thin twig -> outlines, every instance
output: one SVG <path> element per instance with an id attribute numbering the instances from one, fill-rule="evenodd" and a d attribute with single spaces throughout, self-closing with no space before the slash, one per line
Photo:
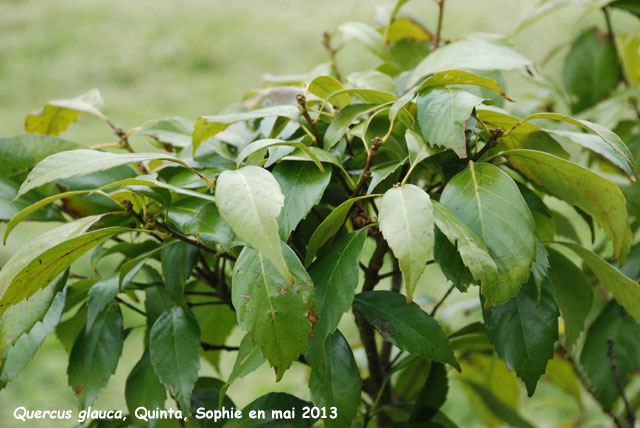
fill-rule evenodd
<path id="1" fill-rule="evenodd" d="M 437 311 L 444 302 L 449 296 L 452 292 L 455 287 L 455 285 L 451 285 L 444 295 L 436 304 L 430 313 L 431 317 L 434 317 Z"/>
<path id="2" fill-rule="evenodd" d="M 296 96 L 296 100 L 299 105 L 301 113 L 309 125 L 312 134 L 315 140 L 316 144 L 320 147 L 322 147 L 322 140 L 313 120 L 310 116 L 308 111 L 306 107 L 306 98 L 304 94 L 298 93 Z"/>
<path id="3" fill-rule="evenodd" d="M 441 35 L 443 20 L 443 16 L 444 10 L 445 0 L 439 0 L 438 3 L 439 10 L 438 15 L 437 29 L 433 44 L 433 49 L 437 49 L 438 48 L 440 43 Z"/>
<path id="4" fill-rule="evenodd" d="M 205 342 L 201 342 L 201 348 L 206 351 L 218 351 L 222 350 L 229 351 L 238 351 L 240 347 L 234 346 L 218 345 L 210 344 Z"/>
<path id="5" fill-rule="evenodd" d="M 618 368 L 617 361 L 616 357 L 614 353 L 614 346 L 615 344 L 613 338 L 607 338 L 607 355 L 610 361 L 610 365 L 615 378 L 616 384 L 624 404 L 626 412 L 626 418 L 628 423 L 630 427 L 635 427 L 635 416 L 633 411 L 626 396 L 625 388 L 624 383 L 620 375 Z"/>
<path id="6" fill-rule="evenodd" d="M 335 54 L 336 56 L 336 50 L 333 49 L 330 42 L 331 42 L 332 34 L 326 30 L 323 34 L 323 45 L 327 50 L 329 54 L 332 69 L 336 77 L 339 81 L 343 81 L 341 75 L 338 69 Z"/>
<path id="7" fill-rule="evenodd" d="M 482 149 L 478 151 L 472 159 L 474 162 L 478 160 L 489 150 L 494 147 L 498 144 L 498 138 L 503 137 L 504 131 L 500 128 L 497 128 L 490 130 L 490 140 L 484 145 Z"/>
<path id="8" fill-rule="evenodd" d="M 372 161 L 376 154 L 383 141 L 378 136 L 372 140 L 372 146 L 367 158 L 363 172 L 350 198 L 357 197 L 365 182 L 370 175 L 370 169 Z"/>
<path id="9" fill-rule="evenodd" d="M 140 309 L 136 307 L 135 306 L 119 297 L 116 297 L 116 301 L 124 305 L 138 313 L 146 317 L 146 313 Z"/>

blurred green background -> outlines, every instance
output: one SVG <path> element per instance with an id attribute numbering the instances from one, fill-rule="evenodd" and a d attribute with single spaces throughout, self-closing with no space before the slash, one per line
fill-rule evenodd
<path id="1" fill-rule="evenodd" d="M 52 99 L 74 97 L 96 86 L 105 98 L 105 112 L 113 122 L 126 129 L 155 118 L 177 115 L 192 119 L 201 114 L 215 114 L 243 97 L 247 90 L 260 86 L 263 74 L 302 74 L 328 58 L 321 44 L 322 33 L 348 20 L 363 20 L 373 24 L 376 6 L 393 4 L 392 0 L 189 0 L 160 2 L 148 0 L 59 0 L 55 2 L 28 0 L 1 0 L 0 5 L 0 136 L 22 132 L 24 115 Z M 58 427 L 70 424 L 47 421 L 21 423 L 10 417 L 15 406 L 44 409 L 75 409 L 75 400 L 66 380 L 67 355 L 55 338 L 49 337 L 27 369 L 0 393 L 0 426 Z M 446 0 L 443 36 L 450 39 L 475 31 L 512 34 L 533 0 Z M 518 48 L 537 63 L 555 46 L 572 38 L 580 28 L 602 22 L 602 16 L 567 7 L 534 24 L 513 38 Z M 296 364 L 280 383 L 275 385 L 273 371 L 266 366 L 232 386 L 228 393 L 240 407 L 267 391 L 282 390 L 307 399 L 306 368 Z M 556 426 L 555 422 L 581 410 L 561 392 L 542 382 L 534 399 L 521 401 L 523 414 L 539 426 Z M 139 329 L 128 338 L 118 370 L 94 407 L 126 409 L 123 396 L 125 378 L 142 353 Z M 86 115 L 63 136 L 89 146 L 115 141 L 110 129 L 101 121 Z M 478 305 L 476 290 L 449 300 L 439 316 L 465 324 L 478 315 L 477 309 L 465 318 L 459 314 Z M 422 278 L 420 302 L 431 304 L 449 286 L 433 265 Z M 24 222 L 4 247 L 0 247 L 1 265 L 22 242 L 52 226 Z M 450 394 L 457 396 L 457 406 L 445 405 L 444 412 L 463 427 L 476 426 L 463 405 L 467 400 L 454 384 Z M 344 49 L 337 60 L 346 69 L 366 68 L 374 60 L 355 49 Z M 420 15 L 430 28 L 435 27 L 436 7 L 432 0 L 415 0 L 406 6 Z M 516 76 L 507 76 L 507 91 L 513 99 L 527 100 L 527 93 L 537 89 Z M 632 24 L 624 14 L 614 11 L 614 24 L 622 30 Z M 227 376 L 235 355 L 225 355 L 222 361 L 223 379 Z M 545 70 L 557 79 L 558 64 L 552 61 Z M 593 427 L 606 425 L 594 410 Z M 227 343 L 237 345 L 242 335 L 237 331 Z M 219 376 L 203 361 L 203 374 Z M 127 313 L 129 326 L 137 323 L 135 315 Z M 344 317 L 351 323 L 351 314 Z"/>

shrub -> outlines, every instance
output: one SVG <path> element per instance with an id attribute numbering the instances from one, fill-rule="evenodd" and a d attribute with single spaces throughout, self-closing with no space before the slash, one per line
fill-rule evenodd
<path id="1" fill-rule="evenodd" d="M 192 413 L 204 427 L 213 422 L 197 418 L 199 408 L 233 407 L 227 386 L 268 361 L 278 382 L 293 364 L 307 364 L 312 404 L 285 393 L 269 393 L 246 406 L 243 420 L 232 420 L 224 426 L 250 426 L 248 410 L 297 410 L 296 427 L 309 426 L 321 418 L 326 426 L 455 426 L 441 409 L 447 398 L 449 376 L 459 380 L 477 417 L 487 425 L 533 426 L 517 412 L 518 376 L 531 397 L 542 375 L 580 401 L 581 389 L 590 393 L 618 426 L 632 426 L 639 401 L 627 398 L 632 373 L 640 368 L 640 247 L 637 243 L 638 200 L 639 111 L 635 100 L 640 73 L 637 34 L 614 35 L 609 16 L 610 6 L 639 13 L 631 1 L 617 1 L 603 8 L 608 29 L 589 28 L 572 41 L 562 69 L 562 86 L 554 85 L 503 36 L 476 33 L 455 41 L 441 39 L 442 10 L 435 33 L 402 8 L 402 0 L 393 9 L 384 9 L 380 26 L 349 22 L 324 35 L 330 61 L 304 76 L 290 76 L 252 92 L 228 113 L 189 120 L 171 116 L 124 131 L 102 114 L 102 101 L 97 89 L 74 99 L 52 101 L 25 119 L 26 134 L 0 138 L 3 219 L 8 221 L 4 239 L 24 220 L 62 223 L 21 246 L 0 271 L 1 385 L 5 385 L 24 367 L 47 335 L 54 331 L 69 353 L 68 379 L 82 409 L 90 407 L 117 367 L 125 336 L 139 325 L 123 323 L 123 310 L 144 319 L 144 352 L 128 378 L 125 394 L 129 410 L 164 408 L 167 392 L 186 417 Z M 83 114 L 97 116 L 113 129 L 118 142 L 89 148 L 57 137 Z M 516 70 L 546 89 L 527 115 L 516 115 L 504 88 L 503 72 Z M 453 293 L 477 293 L 480 319 L 454 331 L 436 315 L 444 300 Z M 335 53 L 352 42 L 381 59 L 377 68 L 342 75 Z M 427 266 L 434 263 L 451 284 L 440 301 L 412 300 Z M 198 377 L 201 356 L 216 368 L 222 351 L 238 352 L 233 371 L 222 380 Z M 88 251 L 95 275 L 85 279 L 72 272 L 72 264 Z M 158 146 L 155 152 L 137 152 L 132 142 L 145 137 Z M 236 324 L 246 333 L 238 347 L 225 344 Z M 548 2 L 530 14 L 524 25 L 564 2 Z M 349 312 L 355 313 L 354 335 L 343 335 L 337 326 L 352 322 Z M 358 364 L 351 347 L 362 344 L 364 359 Z"/>

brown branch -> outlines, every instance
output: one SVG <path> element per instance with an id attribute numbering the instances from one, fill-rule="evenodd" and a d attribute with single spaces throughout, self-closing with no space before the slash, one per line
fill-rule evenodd
<path id="1" fill-rule="evenodd" d="M 439 46 L 441 38 L 441 34 L 443 22 L 443 16 L 444 10 L 445 0 L 439 0 L 438 3 L 439 10 L 438 15 L 437 29 L 433 44 L 433 49 L 437 49 Z"/>
<path id="2" fill-rule="evenodd" d="M 320 147 L 322 147 L 322 140 L 313 120 L 310 116 L 306 106 L 306 98 L 304 94 L 298 93 L 296 96 L 296 100 L 299 105 L 301 113 L 309 125 L 312 134 L 313 134 L 316 144 Z"/>
<path id="3" fill-rule="evenodd" d="M 613 338 L 607 338 L 607 355 L 610 361 L 610 365 L 615 378 L 616 384 L 624 404 L 626 412 L 626 418 L 628 423 L 630 427 L 635 427 L 635 416 L 633 411 L 626 396 L 624 383 L 620 375 L 618 368 L 617 361 L 616 357 L 614 353 L 614 346 L 615 344 Z"/>
<path id="4" fill-rule="evenodd" d="M 146 312 L 145 312 L 119 297 L 116 297 L 116 301 L 122 304 L 140 314 L 145 317 L 147 316 Z"/>
<path id="5" fill-rule="evenodd" d="M 377 137 L 372 140 L 372 146 L 368 154 L 364 169 L 362 174 L 350 198 L 357 197 L 365 182 L 370 175 L 370 169 L 373 158 L 376 156 L 377 152 L 383 141 L 380 137 Z"/>
<path id="6" fill-rule="evenodd" d="M 451 285 L 444 295 L 436 304 L 432 310 L 430 314 L 431 317 L 434 317 L 437 311 L 444 302 L 449 296 L 452 292 L 455 287 L 455 285 Z"/>
<path id="7" fill-rule="evenodd" d="M 218 345 L 210 344 L 205 342 L 201 342 L 201 348 L 206 351 L 219 351 L 223 350 L 228 351 L 238 351 L 239 347 L 234 346 Z"/>
<path id="8" fill-rule="evenodd" d="M 494 147 L 498 144 L 498 138 L 504 135 L 504 131 L 500 128 L 497 128 L 490 130 L 490 140 L 485 144 L 481 150 L 476 153 L 472 160 L 475 162 L 481 158 L 487 151 Z"/>
<path id="9" fill-rule="evenodd" d="M 170 228 L 167 224 L 158 221 L 157 225 L 166 232 L 173 237 L 191 245 L 217 256 L 235 261 L 235 258 L 225 253 L 221 253 L 214 249 L 201 242 L 187 237 L 177 232 Z"/>
<path id="10" fill-rule="evenodd" d="M 343 81 L 341 75 L 338 69 L 335 54 L 336 56 L 336 50 L 331 47 L 331 40 L 332 34 L 326 30 L 323 34 L 323 45 L 327 50 L 329 54 L 332 69 L 336 77 L 339 81 Z"/>

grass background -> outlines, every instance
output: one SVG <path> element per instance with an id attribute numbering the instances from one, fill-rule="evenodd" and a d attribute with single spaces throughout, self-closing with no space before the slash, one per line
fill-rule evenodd
<path id="1" fill-rule="evenodd" d="M 0 5 L 0 136 L 22 132 L 24 115 L 52 99 L 74 97 L 96 86 L 105 98 L 105 112 L 112 121 L 126 129 L 155 118 L 177 115 L 192 119 L 201 114 L 215 114 L 242 97 L 247 90 L 259 86 L 264 73 L 281 74 L 303 73 L 328 58 L 321 44 L 322 32 L 351 19 L 373 23 L 375 6 L 393 4 L 391 0 L 185 0 L 181 1 L 121 0 L 60 0 L 53 2 L 30 0 L 1 0 Z M 75 399 L 66 382 L 66 354 L 55 338 L 50 336 L 27 368 L 0 394 L 0 426 L 63 427 L 70 424 L 47 421 L 21 423 L 11 419 L 12 410 L 19 405 L 43 409 L 75 409 Z M 474 31 L 512 34 L 533 0 L 447 0 L 443 36 L 452 39 Z M 538 63 L 554 46 L 573 37 L 581 27 L 603 22 L 601 15 L 594 13 L 583 16 L 581 9 L 570 8 L 553 14 L 514 37 L 517 48 Z M 305 367 L 296 364 L 281 383 L 275 384 L 272 370 L 266 367 L 233 385 L 228 393 L 240 407 L 262 394 L 276 389 L 308 398 Z M 552 426 L 580 410 L 553 387 L 542 383 L 535 399 L 522 401 L 524 414 L 541 426 Z M 127 374 L 141 355 L 140 330 L 127 338 L 120 366 L 94 407 L 125 409 L 123 390 Z M 86 115 L 63 136 L 87 145 L 115 141 L 110 129 L 99 120 Z M 448 286 L 436 267 L 422 277 L 420 302 L 428 303 L 440 296 Z M 5 261 L 21 243 L 52 225 L 22 224 L 4 247 L 0 247 L 0 264 Z M 338 63 L 346 69 L 363 69 L 373 64 L 374 59 L 350 47 L 339 54 Z M 460 403 L 466 401 L 454 384 L 451 394 L 459 396 L 457 407 L 445 406 L 445 412 L 464 427 L 481 426 Z M 477 303 L 476 291 L 452 298 L 440 315 L 456 319 L 465 306 Z M 430 28 L 435 28 L 436 8 L 431 0 L 414 0 L 407 7 L 418 13 Z M 507 92 L 514 99 L 523 99 L 536 87 L 521 85 L 517 77 L 509 78 Z M 633 24 L 624 15 L 614 11 L 614 22 L 624 28 Z M 222 364 L 225 379 L 235 355 L 225 355 Z M 557 78 L 558 62 L 552 62 L 547 70 Z M 218 376 L 204 363 L 203 374 Z M 238 343 L 241 336 L 237 331 L 228 343 Z M 595 412 L 592 426 L 603 426 Z M 129 323 L 140 322 L 129 313 Z M 468 317 L 478 317 L 477 310 Z"/>

